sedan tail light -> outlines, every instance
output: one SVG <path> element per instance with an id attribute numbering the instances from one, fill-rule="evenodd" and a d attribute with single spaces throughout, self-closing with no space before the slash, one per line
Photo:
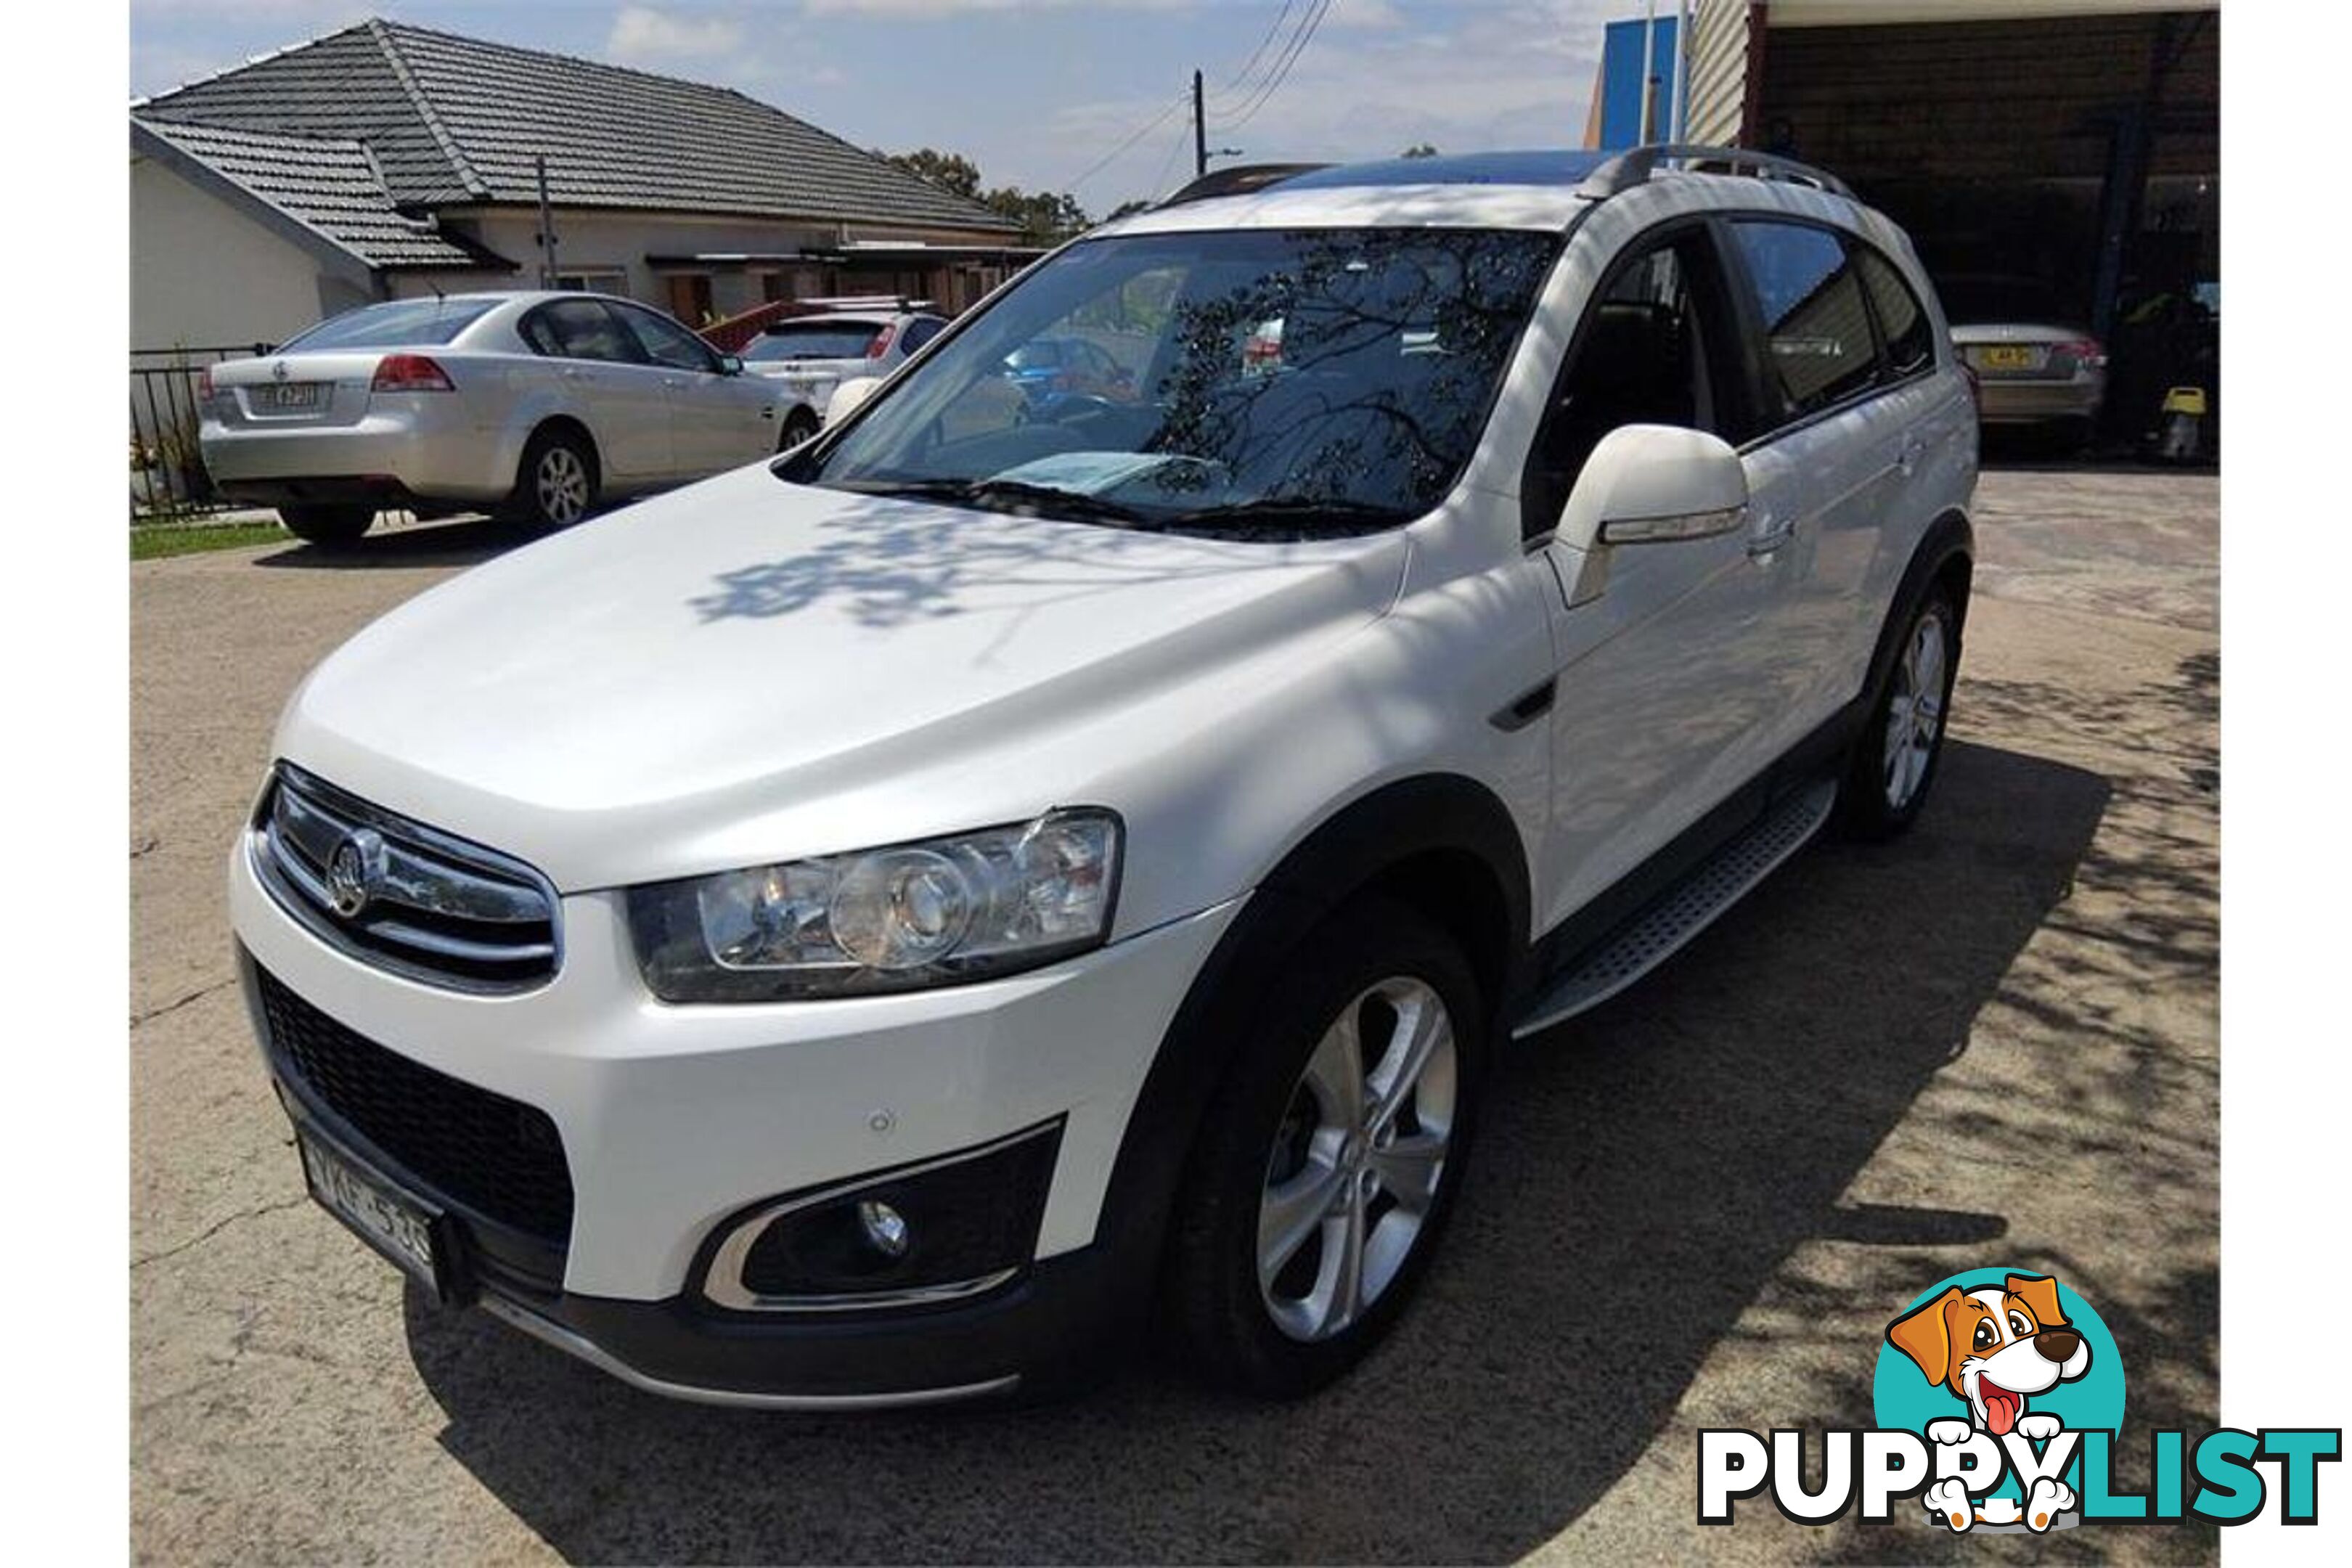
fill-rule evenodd
<path id="1" fill-rule="evenodd" d="M 410 353 L 394 353 L 384 356 L 378 364 L 372 384 L 373 392 L 454 392 L 454 385 L 442 367 L 430 356 Z"/>
<path id="2" fill-rule="evenodd" d="M 2095 340 L 2086 339 L 2060 343 L 2054 347 L 2053 353 L 2069 356 L 2088 368 L 2104 368 L 2107 363 L 2107 355 L 2103 344 Z"/>
<path id="3" fill-rule="evenodd" d="M 866 347 L 866 357 L 869 359 L 882 358 L 888 351 L 896 337 L 897 328 L 895 323 L 885 323 Z"/>

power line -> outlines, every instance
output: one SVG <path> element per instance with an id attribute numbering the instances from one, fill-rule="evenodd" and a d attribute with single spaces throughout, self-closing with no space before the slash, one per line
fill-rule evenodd
<path id="1" fill-rule="evenodd" d="M 1330 9 L 1334 0 L 1319 0 L 1313 9 L 1304 15 L 1300 27 L 1287 51 L 1277 61 L 1265 84 L 1252 100 L 1231 120 L 1224 122 L 1221 128 L 1224 132 L 1236 130 L 1255 116 L 1281 87 Z"/>
<path id="2" fill-rule="evenodd" d="M 1297 0 L 1284 0 L 1279 13 L 1250 56 L 1233 76 L 1216 90 L 1222 94 L 1238 86 L 1255 67 L 1291 13 Z"/>
<path id="3" fill-rule="evenodd" d="M 1160 113 L 1145 123 L 1077 176 L 1064 183 L 1063 189 L 1072 191 L 1106 167 L 1164 122 L 1188 101 L 1188 94 L 1179 94 L 1171 100 Z"/>

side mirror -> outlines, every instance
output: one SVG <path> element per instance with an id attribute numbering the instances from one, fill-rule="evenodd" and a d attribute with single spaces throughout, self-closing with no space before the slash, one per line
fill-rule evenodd
<path id="1" fill-rule="evenodd" d="M 880 384 L 880 378 L 866 376 L 848 378 L 837 384 L 830 395 L 825 411 L 825 425 L 830 426 L 852 413 L 865 402 Z"/>
<path id="2" fill-rule="evenodd" d="M 1568 600 L 1572 606 L 1597 596 L 1605 585 L 1608 559 L 1615 548 L 1713 537 L 1742 527 L 1749 497 L 1744 467 L 1731 446 L 1712 434 L 1675 426 L 1634 425 L 1616 428 L 1600 442 L 1586 463 L 1562 511 L 1556 538 L 1579 556 Z"/>
<path id="3" fill-rule="evenodd" d="M 739 355 L 726 353 L 719 358 L 719 371 L 722 375 L 738 376 L 744 373 L 744 363 Z"/>

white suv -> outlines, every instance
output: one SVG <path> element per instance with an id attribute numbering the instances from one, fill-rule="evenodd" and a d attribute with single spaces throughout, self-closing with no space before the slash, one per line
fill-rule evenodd
<path id="1" fill-rule="evenodd" d="M 1903 234 L 1823 174 L 1746 153 L 1649 148 L 1614 159 L 1529 153 L 1296 173 L 1236 195 L 1198 191 L 1087 236 L 1034 267 L 808 446 L 526 547 L 405 604 L 326 660 L 289 703 L 258 809 L 231 859 L 231 905 L 255 1019 L 318 1198 L 442 1300 L 480 1307 L 638 1385 L 684 1398 L 800 1409 L 898 1404 L 1062 1387 L 1155 1322 L 1202 1375 L 1265 1394 L 1314 1388 L 1358 1360 L 1401 1310 L 1455 1198 L 1499 1042 L 1542 1030 L 1631 983 L 1836 816 L 1866 836 L 1906 826 L 1932 783 L 1969 595 L 1976 421 L 1931 291 Z M 1128 391 L 1027 398 L 1003 368 L 1038 337 L 1093 340 L 1134 374 Z"/>

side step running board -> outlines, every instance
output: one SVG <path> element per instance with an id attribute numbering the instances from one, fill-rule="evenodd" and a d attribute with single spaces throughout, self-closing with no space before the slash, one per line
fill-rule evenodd
<path id="1" fill-rule="evenodd" d="M 1513 1030 L 1515 1039 L 1533 1035 L 1591 1008 L 1626 988 L 1675 953 L 1808 842 L 1828 819 L 1836 796 L 1835 782 L 1824 781 L 1786 801 L 1742 836 L 1731 841 L 1588 953 L 1538 998 Z"/>

